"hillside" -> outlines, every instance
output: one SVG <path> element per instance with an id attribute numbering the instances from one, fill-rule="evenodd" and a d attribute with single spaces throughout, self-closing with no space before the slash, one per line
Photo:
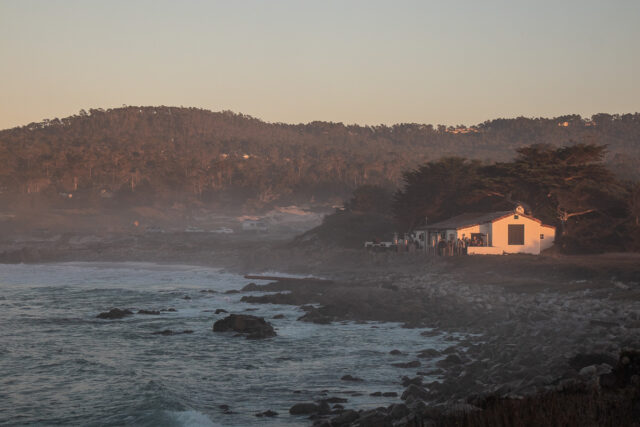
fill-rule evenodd
<path id="1" fill-rule="evenodd" d="M 278 205 L 309 203 L 329 204 L 341 202 L 357 186 L 367 183 L 394 188 L 398 183 L 404 170 L 443 156 L 462 156 L 487 162 L 510 160 L 516 148 L 536 143 L 565 145 L 575 141 L 608 145 L 607 162 L 624 178 L 639 179 L 638 165 L 640 161 L 640 114 L 611 115 L 601 114 L 585 119 L 574 115 L 548 119 L 538 118 L 497 119 L 467 128 L 411 124 L 388 126 L 360 126 L 321 122 L 296 125 L 264 122 L 246 115 L 189 108 L 159 107 L 124 107 L 109 110 L 95 109 L 62 119 L 54 119 L 0 131 L 0 197 L 5 204 L 14 199 L 35 198 L 46 206 L 73 202 L 74 208 L 99 208 L 113 206 L 169 205 L 194 202 L 213 207 L 232 207 L 252 212 Z"/>

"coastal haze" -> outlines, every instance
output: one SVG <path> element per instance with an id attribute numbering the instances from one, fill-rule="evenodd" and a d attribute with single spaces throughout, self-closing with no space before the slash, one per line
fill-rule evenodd
<path id="1" fill-rule="evenodd" d="M 640 399 L 640 87 L 637 83 L 640 6 L 634 1 L 541 3 L 527 6 L 504 2 L 439 4 L 427 2 L 246 2 L 235 4 L 188 2 L 0 2 L 0 53 L 8 65 L 0 75 L 0 325 L 0 425 L 337 426 L 638 425 Z"/>

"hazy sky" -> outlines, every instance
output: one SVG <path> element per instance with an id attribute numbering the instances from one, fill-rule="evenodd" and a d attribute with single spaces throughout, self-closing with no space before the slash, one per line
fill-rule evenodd
<path id="1" fill-rule="evenodd" d="M 365 124 L 412 122 L 468 125 L 499 117 L 548 116 L 576 113 L 587 116 L 599 112 L 619 113 L 640 111 L 640 0 L 561 1 L 520 0 L 500 1 L 459 0 L 437 1 L 267 1 L 101 1 L 0 0 L 0 129 L 77 113 L 81 109 L 118 107 L 124 105 L 179 105 L 240 112 L 268 121 L 296 123 L 318 120 Z"/>

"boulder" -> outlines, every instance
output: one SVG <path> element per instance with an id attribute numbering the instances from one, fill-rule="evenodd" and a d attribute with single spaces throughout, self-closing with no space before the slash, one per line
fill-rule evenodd
<path id="1" fill-rule="evenodd" d="M 429 392 L 423 388 L 415 384 L 411 384 L 403 393 L 401 397 L 402 400 L 406 400 L 410 397 L 417 398 L 423 400 L 427 400 L 429 397 Z"/>
<path id="2" fill-rule="evenodd" d="M 319 406 L 314 403 L 309 402 L 307 403 L 298 403 L 294 405 L 289 409 L 289 413 L 293 415 L 305 415 L 317 413 L 319 410 Z"/>
<path id="3" fill-rule="evenodd" d="M 348 402 L 348 399 L 339 397 L 331 397 L 322 400 L 328 403 L 344 403 Z"/>
<path id="4" fill-rule="evenodd" d="M 149 310 L 141 309 L 139 310 L 138 310 L 137 314 L 150 315 L 159 315 L 160 313 L 160 311 L 156 310 Z"/>
<path id="5" fill-rule="evenodd" d="M 240 315 L 232 314 L 225 318 L 217 321 L 213 324 L 213 332 L 224 332 L 233 331 L 245 335 L 247 339 L 262 339 L 277 336 L 272 326 L 262 318 L 249 315 Z"/>
<path id="6" fill-rule="evenodd" d="M 132 311 L 126 309 L 122 310 L 117 308 L 114 308 L 107 312 L 103 312 L 97 315 L 96 317 L 102 319 L 108 319 L 110 320 L 115 319 L 119 319 L 123 318 L 127 316 L 133 315 Z"/>
<path id="7" fill-rule="evenodd" d="M 241 289 L 242 292 L 259 291 L 264 290 L 264 288 L 252 282 L 248 284 Z"/>
<path id="8" fill-rule="evenodd" d="M 388 411 L 389 417 L 393 420 L 401 419 L 402 418 L 408 415 L 410 412 L 409 408 L 404 404 L 402 403 L 398 403 L 400 404 L 394 404 L 390 406 Z"/>
<path id="9" fill-rule="evenodd" d="M 400 355 L 404 354 L 399 350 L 395 349 L 389 352 L 390 355 Z"/>
<path id="10" fill-rule="evenodd" d="M 449 367 L 463 363 L 462 359 L 456 354 L 450 354 L 444 359 L 437 362 L 436 365 L 440 367 L 445 368 Z"/>
<path id="11" fill-rule="evenodd" d="M 385 413 L 375 409 L 373 410 L 369 410 L 362 413 L 358 421 L 359 427 L 378 427 L 388 425 L 386 422 L 387 415 Z"/>
<path id="12" fill-rule="evenodd" d="M 417 356 L 419 358 L 433 358 L 438 357 L 440 356 L 440 352 L 434 349 L 425 349 L 421 351 L 420 351 Z"/>
<path id="13" fill-rule="evenodd" d="M 346 410 L 336 417 L 331 419 L 331 426 L 340 426 L 349 425 L 359 418 L 359 413 L 354 410 Z"/>
<path id="14" fill-rule="evenodd" d="M 403 376 L 401 380 L 402 382 L 403 387 L 407 387 L 412 384 L 418 385 L 422 385 L 423 379 L 421 376 L 413 377 L 415 378 L 410 378 L 406 376 Z"/>
<path id="15" fill-rule="evenodd" d="M 216 309 L 215 312 L 216 316 L 218 314 L 224 313 L 228 313 L 229 312 L 223 309 Z"/>
<path id="16" fill-rule="evenodd" d="M 282 314 L 278 314 L 274 316 L 273 319 L 283 319 L 286 317 Z"/>
<path id="17" fill-rule="evenodd" d="M 278 416 L 278 413 L 274 411 L 270 410 L 268 410 L 260 413 L 256 413 L 255 416 L 258 417 L 273 417 Z"/>
<path id="18" fill-rule="evenodd" d="M 356 377 L 349 375 L 343 375 L 345 376 L 341 377 L 341 380 L 346 381 L 358 382 L 363 381 L 361 378 Z"/>

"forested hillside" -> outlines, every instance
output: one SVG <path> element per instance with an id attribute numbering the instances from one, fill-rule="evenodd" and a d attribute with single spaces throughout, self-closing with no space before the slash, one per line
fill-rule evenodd
<path id="1" fill-rule="evenodd" d="M 3 198 L 26 194 L 53 200 L 72 195 L 75 203 L 97 206 L 102 203 L 143 204 L 196 200 L 207 203 L 256 209 L 273 204 L 337 201 L 347 197 L 355 187 L 365 184 L 374 184 L 395 189 L 401 181 L 403 171 L 445 156 L 461 156 L 487 163 L 511 160 L 519 147 L 539 143 L 565 146 L 577 142 L 607 145 L 606 163 L 623 178 L 636 179 L 640 176 L 640 114 L 610 115 L 602 113 L 586 120 L 576 115 L 545 119 L 497 119 L 470 127 L 449 127 L 418 124 L 400 124 L 392 126 L 360 126 L 321 122 L 296 125 L 264 122 L 246 115 L 189 108 L 159 107 L 125 107 L 109 110 L 95 109 L 62 119 L 47 120 L 0 132 L 0 189 Z"/>

